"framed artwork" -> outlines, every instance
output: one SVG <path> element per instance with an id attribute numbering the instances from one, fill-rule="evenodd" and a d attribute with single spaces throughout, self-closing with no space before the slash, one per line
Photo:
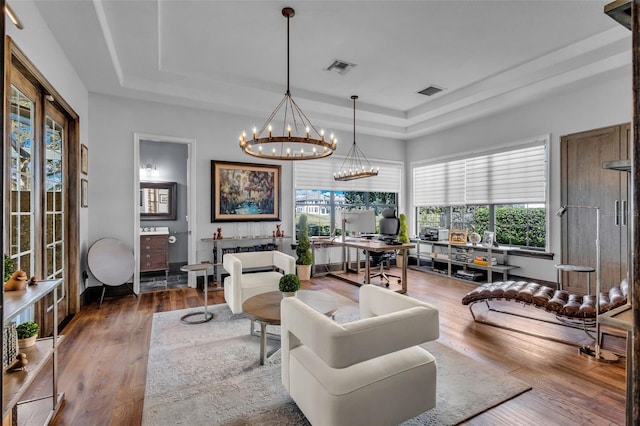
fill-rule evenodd
<path id="1" fill-rule="evenodd" d="M 81 207 L 84 208 L 88 207 L 88 180 L 83 178 L 81 180 Z"/>
<path id="2" fill-rule="evenodd" d="M 495 241 L 494 237 L 495 233 L 492 231 L 484 231 L 483 239 L 482 243 L 487 246 L 491 246 L 493 245 Z"/>
<path id="3" fill-rule="evenodd" d="M 88 173 L 88 148 L 85 144 L 81 144 L 80 155 L 80 169 L 81 173 L 87 175 Z"/>
<path id="4" fill-rule="evenodd" d="M 280 221 L 280 195 L 281 167 L 277 165 L 272 165 L 217 161 L 211 160 L 211 222 L 226 221 Z"/>
<path id="5" fill-rule="evenodd" d="M 449 242 L 452 244 L 466 244 L 467 242 L 467 231 L 465 230 L 461 230 L 451 229 L 449 232 Z"/>

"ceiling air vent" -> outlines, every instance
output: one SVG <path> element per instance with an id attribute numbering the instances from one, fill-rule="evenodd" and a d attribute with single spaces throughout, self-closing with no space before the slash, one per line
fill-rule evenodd
<path id="1" fill-rule="evenodd" d="M 351 63 L 341 60 L 338 59 L 334 60 L 332 64 L 328 66 L 325 70 L 338 72 L 339 74 L 343 75 L 350 71 L 353 67 L 358 66 L 355 64 Z"/>
<path id="2" fill-rule="evenodd" d="M 418 92 L 419 93 L 428 96 L 432 96 L 444 90 L 444 88 L 439 87 L 432 85 L 431 85 L 426 88 Z"/>

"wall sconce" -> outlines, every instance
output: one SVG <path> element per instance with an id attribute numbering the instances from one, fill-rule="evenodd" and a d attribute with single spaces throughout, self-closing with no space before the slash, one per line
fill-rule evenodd
<path id="1" fill-rule="evenodd" d="M 159 171 L 157 170 L 157 166 L 150 164 L 146 164 L 140 168 L 140 177 L 158 177 L 159 175 Z"/>

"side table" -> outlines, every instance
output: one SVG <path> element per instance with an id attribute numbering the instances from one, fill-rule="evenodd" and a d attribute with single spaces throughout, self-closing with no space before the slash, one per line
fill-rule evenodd
<path id="1" fill-rule="evenodd" d="M 280 306 L 283 296 L 280 291 L 274 291 L 256 295 L 247 299 L 243 304 L 243 312 L 245 316 L 253 321 L 257 321 L 260 325 L 260 365 L 264 365 L 267 359 L 266 350 L 267 325 L 280 325 L 281 321 L 281 315 Z M 337 308 L 336 302 L 332 295 L 318 291 L 306 290 L 298 290 L 294 296 L 317 311 L 332 318 Z"/>
<path id="2" fill-rule="evenodd" d="M 197 264 L 185 265 L 181 267 L 181 271 L 194 272 L 204 271 L 204 284 L 203 288 L 204 294 L 204 310 L 196 312 L 189 313 L 181 317 L 181 322 L 187 324 L 198 324 L 210 321 L 213 317 L 213 313 L 207 311 L 208 299 L 208 270 L 214 266 L 220 266 L 220 264 L 204 263 Z M 204 318 L 194 320 L 189 318 L 193 316 L 201 316 Z"/>
<path id="3" fill-rule="evenodd" d="M 564 264 L 556 264 L 555 267 L 557 270 L 557 289 L 562 291 L 562 281 L 561 279 L 562 271 L 583 273 L 587 273 L 587 294 L 591 294 L 590 287 L 590 274 L 596 270 L 593 267 Z"/>

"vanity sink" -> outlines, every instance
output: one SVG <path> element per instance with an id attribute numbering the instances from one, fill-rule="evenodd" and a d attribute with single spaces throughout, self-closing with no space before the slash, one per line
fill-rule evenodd
<path id="1" fill-rule="evenodd" d="M 169 233 L 169 228 L 167 227 L 148 227 L 150 228 L 144 227 L 146 228 L 141 228 L 140 233 L 140 235 L 168 235 Z"/>

